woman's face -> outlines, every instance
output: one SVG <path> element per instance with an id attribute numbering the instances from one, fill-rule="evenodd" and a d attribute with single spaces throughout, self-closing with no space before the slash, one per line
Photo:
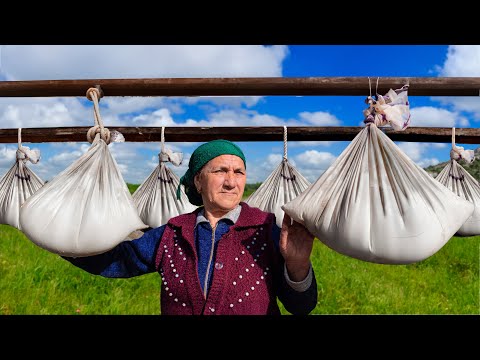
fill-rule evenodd
<path id="1" fill-rule="evenodd" d="M 204 206 L 207 211 L 229 211 L 236 207 L 240 202 L 242 198 L 246 182 L 246 170 L 243 161 L 240 157 L 233 155 L 221 155 L 209 161 L 195 177 L 194 181 L 197 189 L 202 197 Z"/>

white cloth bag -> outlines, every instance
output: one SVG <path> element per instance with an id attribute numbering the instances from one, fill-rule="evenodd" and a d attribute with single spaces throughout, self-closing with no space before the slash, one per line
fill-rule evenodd
<path id="1" fill-rule="evenodd" d="M 96 127 L 92 128 L 94 133 L 98 131 L 89 150 L 66 169 L 41 188 L 24 203 L 20 210 L 20 222 L 22 230 L 29 239 L 37 245 L 49 251 L 63 256 L 78 257 L 94 255 L 108 251 L 121 242 L 133 231 L 147 227 L 141 220 L 127 186 L 113 157 L 104 138 L 109 141 L 108 129 L 104 129 L 99 116 L 95 112 Z M 95 98 L 96 94 L 92 94 L 96 107 Z"/>
<path id="2" fill-rule="evenodd" d="M 26 162 L 29 161 L 36 165 L 40 159 L 40 154 L 39 150 L 32 150 L 28 147 L 21 145 L 21 129 L 18 130 L 19 142 L 19 146 L 16 155 L 16 162 L 0 180 L 0 224 L 7 224 L 21 230 L 19 219 L 20 206 L 33 194 L 45 184 L 32 170 L 27 167 Z"/>
<path id="3" fill-rule="evenodd" d="M 460 236 L 471 236 L 480 235 L 480 183 L 456 161 L 462 159 L 470 164 L 474 159 L 474 150 L 466 150 L 462 147 L 457 147 L 454 140 L 455 134 L 455 128 L 452 129 L 452 149 L 450 155 L 451 160 L 437 176 L 434 178 L 457 195 L 469 201 L 474 204 L 475 208 L 472 214 L 459 229 L 456 234 Z"/>
<path id="4" fill-rule="evenodd" d="M 329 168 L 319 179 L 293 200 L 283 206 L 283 210 L 296 221 L 305 225 L 310 232 L 326 245 L 339 253 L 358 259 L 370 262 L 389 264 L 406 264 L 424 260 L 442 248 L 472 214 L 474 207 L 472 203 L 456 195 L 430 176 L 402 152 L 400 148 L 392 141 L 372 121 L 366 125 Z"/>
<path id="5" fill-rule="evenodd" d="M 257 207 L 264 211 L 274 213 L 276 217 L 276 224 L 281 228 L 284 216 L 284 212 L 282 206 L 296 197 L 310 185 L 310 182 L 293 166 L 288 162 L 287 155 L 287 130 L 284 126 L 284 155 L 282 161 L 259 187 L 256 191 L 251 194 L 245 201 L 249 206 Z"/>
<path id="6" fill-rule="evenodd" d="M 190 203 L 182 188 L 180 197 L 177 201 L 176 191 L 180 181 L 178 176 L 165 164 L 169 161 L 176 166 L 181 165 L 183 158 L 183 154 L 173 152 L 164 146 L 164 127 L 162 127 L 161 142 L 162 140 L 162 149 L 159 155 L 159 164 L 133 194 L 133 199 L 137 207 L 140 217 L 144 223 L 153 228 L 166 224 L 170 218 L 193 211 L 198 207 Z"/>

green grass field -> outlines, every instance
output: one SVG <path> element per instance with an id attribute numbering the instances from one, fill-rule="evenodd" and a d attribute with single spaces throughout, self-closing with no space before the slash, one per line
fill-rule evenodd
<path id="1" fill-rule="evenodd" d="M 480 236 L 465 238 L 453 238 L 438 252 L 424 261 L 409 265 L 383 265 L 364 262 L 338 254 L 316 239 L 311 261 L 316 274 L 319 292 L 318 305 L 311 314 L 480 314 L 479 266 L 480 262 Z M 0 225 L 0 314 L 81 314 L 110 315 L 159 314 L 160 276 L 155 273 L 129 279 L 108 279 L 92 275 L 75 267 L 58 256 L 40 248 L 27 239 L 19 230 L 7 225 Z M 289 313 L 282 308 L 283 315 Z"/>

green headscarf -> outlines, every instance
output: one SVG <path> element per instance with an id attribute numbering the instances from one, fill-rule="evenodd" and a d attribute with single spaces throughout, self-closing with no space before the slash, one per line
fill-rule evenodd
<path id="1" fill-rule="evenodd" d="M 184 175 L 180 178 L 180 182 L 177 191 L 177 199 L 180 199 L 181 191 L 181 185 L 184 185 L 186 194 L 190 202 L 195 205 L 199 206 L 203 205 L 203 201 L 201 195 L 198 193 L 194 184 L 194 177 L 203 167 L 207 163 L 214 158 L 221 155 L 235 155 L 241 158 L 246 166 L 246 162 L 244 154 L 240 148 L 237 145 L 230 141 L 221 139 L 217 139 L 200 145 L 193 153 L 190 159 L 188 169 Z"/>

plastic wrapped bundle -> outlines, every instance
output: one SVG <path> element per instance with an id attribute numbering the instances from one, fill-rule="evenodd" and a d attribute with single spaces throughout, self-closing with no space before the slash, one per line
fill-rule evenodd
<path id="1" fill-rule="evenodd" d="M 370 103 L 371 107 L 366 113 L 366 125 L 326 172 L 313 184 L 295 199 L 283 206 L 284 211 L 296 221 L 301 223 L 322 242 L 337 252 L 358 259 L 375 263 L 394 264 L 407 264 L 423 260 L 432 255 L 442 248 L 472 214 L 474 207 L 472 203 L 456 195 L 430 176 L 402 152 L 377 126 L 390 121 L 388 116 L 375 117 L 374 103 Z M 379 118 L 382 122 L 376 124 Z"/>
<path id="2" fill-rule="evenodd" d="M 88 151 L 62 172 L 40 189 L 23 204 L 20 211 L 20 223 L 23 231 L 29 239 L 37 245 L 49 251 L 63 256 L 78 257 L 94 255 L 107 251 L 126 239 L 133 231 L 147 227 L 141 220 L 127 186 L 113 157 L 107 147 L 111 137 L 108 129 L 104 128 L 98 110 L 98 89 L 89 89 L 87 96 L 91 96 L 94 102 L 95 126 L 88 131 L 87 138 L 92 144 Z"/>
<path id="3" fill-rule="evenodd" d="M 20 206 L 45 183 L 31 170 L 27 167 L 26 162 L 29 161 L 35 165 L 40 159 L 40 154 L 39 150 L 32 150 L 28 147 L 21 145 L 21 129 L 18 129 L 18 149 L 16 153 L 16 162 L 0 180 L 0 223 L 10 225 L 21 230 L 19 219 Z"/>
<path id="4" fill-rule="evenodd" d="M 162 127 L 161 141 L 162 149 L 159 155 L 159 164 L 133 194 L 133 198 L 138 210 L 140 217 L 144 223 L 153 228 L 166 224 L 171 217 L 190 212 L 198 208 L 190 203 L 185 193 L 181 189 L 180 199 L 177 200 L 176 192 L 179 184 L 179 178 L 165 163 L 170 162 L 176 166 L 180 165 L 183 159 L 183 153 L 174 153 L 169 149 L 165 149 L 164 142 L 164 127 Z"/>
<path id="5" fill-rule="evenodd" d="M 284 213 L 281 206 L 294 199 L 310 185 L 310 182 L 304 177 L 288 162 L 287 155 L 287 130 L 284 126 L 284 155 L 282 161 L 279 165 L 260 186 L 260 187 L 245 200 L 250 206 L 257 207 L 265 211 L 275 213 L 277 226 L 281 227 L 283 221 Z"/>
<path id="6" fill-rule="evenodd" d="M 373 121 L 378 126 L 383 126 L 388 124 L 390 126 L 396 131 L 401 131 L 406 129 L 410 123 L 410 115 L 408 97 L 408 85 L 404 85 L 402 88 L 395 90 L 391 89 L 383 96 L 378 94 L 376 95 L 377 99 L 375 101 L 370 95 L 366 100 L 370 107 L 364 111 L 367 123 Z"/>
<path id="7" fill-rule="evenodd" d="M 466 150 L 462 147 L 455 146 L 455 127 L 452 130 L 452 149 L 450 152 L 451 161 L 445 167 L 436 177 L 438 181 L 457 195 L 469 201 L 474 204 L 475 208 L 473 213 L 460 228 L 455 235 L 468 236 L 480 235 L 480 185 L 477 180 L 464 169 L 456 160 L 464 159 L 467 163 L 471 163 L 474 159 L 474 150 Z"/>

